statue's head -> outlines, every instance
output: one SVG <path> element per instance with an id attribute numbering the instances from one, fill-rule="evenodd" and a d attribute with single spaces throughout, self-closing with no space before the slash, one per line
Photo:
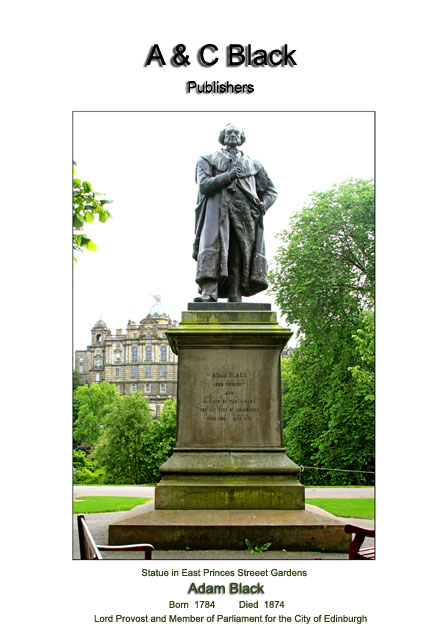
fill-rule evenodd
<path id="1" fill-rule="evenodd" d="M 227 146 L 233 146 L 233 147 L 242 145 L 246 139 L 244 132 L 237 126 L 233 124 L 229 123 L 221 131 L 218 139 L 221 144 Z"/>

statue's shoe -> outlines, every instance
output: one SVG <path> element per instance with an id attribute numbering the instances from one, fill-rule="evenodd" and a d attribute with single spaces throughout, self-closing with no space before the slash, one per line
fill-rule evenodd
<path id="1" fill-rule="evenodd" d="M 232 296 L 228 298 L 228 302 L 240 302 L 242 301 L 242 297 L 240 296 Z"/>
<path id="2" fill-rule="evenodd" d="M 216 302 L 216 300 L 210 296 L 206 295 L 202 295 L 204 296 L 199 296 L 195 298 L 194 297 L 194 302 L 200 302 L 211 303 Z"/>

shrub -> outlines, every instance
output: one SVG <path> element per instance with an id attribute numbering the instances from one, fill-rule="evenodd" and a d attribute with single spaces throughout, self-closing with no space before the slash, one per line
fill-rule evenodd
<path id="1" fill-rule="evenodd" d="M 104 469 L 97 468 L 94 472 L 87 468 L 81 468 L 76 470 L 74 477 L 74 483 L 81 485 L 96 485 L 105 484 L 105 473 Z"/>

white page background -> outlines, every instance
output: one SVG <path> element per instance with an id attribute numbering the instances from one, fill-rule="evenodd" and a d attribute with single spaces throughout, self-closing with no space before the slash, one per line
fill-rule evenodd
<path id="1" fill-rule="evenodd" d="M 2 260 L 5 293 L 2 320 L 5 354 L 3 373 L 3 548 L 8 596 L 5 620 L 15 635 L 38 633 L 50 638 L 79 636 L 109 638 L 179 632 L 201 637 L 277 633 L 281 626 L 284 637 L 374 637 L 381 632 L 430 635 L 441 625 L 441 595 L 438 587 L 440 534 L 433 529 L 446 519 L 440 490 L 445 433 L 442 409 L 445 351 L 444 329 L 445 255 L 446 113 L 443 3 L 297 2 L 212 5 L 205 2 L 158 4 L 147 2 L 79 2 L 75 4 L 18 2 L 7 9 L 2 26 L 3 96 L 2 109 L 2 210 L 5 221 Z M 188 625 L 127 626 L 94 624 L 93 615 L 156 613 L 170 599 L 185 599 L 189 579 L 164 580 L 140 577 L 140 562 L 79 563 L 71 561 L 71 336 L 72 314 L 70 235 L 72 110 L 155 110 L 356 110 L 377 112 L 378 333 L 377 502 L 378 559 L 374 563 L 300 562 L 292 567 L 308 570 L 307 578 L 270 579 L 265 590 L 269 598 L 286 600 L 292 613 L 368 615 L 365 625 Z M 185 43 L 190 54 L 206 43 L 216 43 L 221 53 L 230 41 L 270 49 L 286 43 L 297 50 L 297 68 L 227 69 L 223 63 L 204 70 L 193 61 L 189 68 L 142 67 L 150 45 L 156 42 L 167 52 L 177 43 Z M 249 95 L 186 95 L 184 85 L 189 79 L 253 83 L 256 91 Z M 255 138 L 245 144 L 272 171 L 262 141 Z M 184 213 L 191 217 L 194 205 L 189 194 Z M 207 133 L 205 153 L 217 148 Z M 100 248 L 107 236 L 92 229 Z M 97 189 L 100 180 L 79 168 Z M 148 312 L 136 304 L 136 322 Z M 193 178 L 193 165 L 178 168 Z M 174 562 L 152 564 L 169 569 Z M 249 569 L 266 563 L 246 563 Z M 173 144 L 190 145 L 188 138 Z"/>

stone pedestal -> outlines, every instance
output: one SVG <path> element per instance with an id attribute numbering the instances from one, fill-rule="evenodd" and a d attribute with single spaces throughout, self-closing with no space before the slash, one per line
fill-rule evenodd
<path id="1" fill-rule="evenodd" d="M 280 354 L 293 332 L 279 326 L 269 304 L 227 303 L 190 303 L 179 326 L 166 332 L 171 347 L 178 356 L 178 395 L 176 447 L 172 456 L 161 468 L 162 479 L 155 489 L 155 505 L 137 518 L 130 516 L 109 527 L 110 544 L 150 541 L 157 548 L 203 548 L 244 548 L 244 538 L 251 539 L 256 531 L 267 536 L 265 541 L 277 540 L 276 547 L 300 550 L 345 550 L 350 542 L 341 522 L 305 512 L 304 488 L 297 479 L 299 468 L 288 458 L 282 445 L 281 395 L 280 386 Z"/>
<path id="2" fill-rule="evenodd" d="M 286 456 L 282 445 L 280 378 L 280 352 L 291 336 L 291 331 L 280 327 L 269 305 L 233 304 L 208 304 L 190 303 L 188 311 L 183 313 L 181 325 L 167 334 L 172 349 L 178 356 L 178 420 L 177 445 L 173 455 L 161 468 L 163 478 L 155 491 L 155 509 L 304 509 L 304 489 L 297 479 L 299 468 Z"/>

